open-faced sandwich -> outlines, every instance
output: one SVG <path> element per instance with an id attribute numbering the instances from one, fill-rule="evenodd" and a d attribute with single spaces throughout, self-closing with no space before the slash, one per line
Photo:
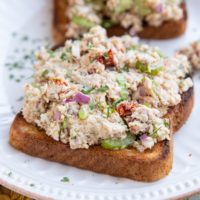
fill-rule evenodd
<path id="1" fill-rule="evenodd" d="M 17 114 L 10 131 L 10 142 L 12 146 L 28 154 L 50 160 L 101 173 L 143 181 L 155 181 L 167 175 L 172 167 L 173 153 L 172 134 L 181 127 L 190 114 L 193 104 L 193 83 L 190 77 L 190 66 L 185 56 L 180 55 L 170 58 L 164 56 L 158 48 L 153 48 L 146 45 L 139 45 L 136 39 L 129 36 L 115 37 L 108 38 L 105 30 L 99 26 L 95 26 L 79 40 L 67 40 L 64 46 L 53 51 L 44 49 L 38 54 L 33 82 L 25 85 L 25 98 L 22 113 Z"/>
<path id="2" fill-rule="evenodd" d="M 131 35 L 138 34 L 141 38 L 162 39 L 172 38 L 177 37 L 184 33 L 186 28 L 187 16 L 186 6 L 184 0 L 112 0 L 64 0 L 54 0 L 54 30 L 56 41 L 62 41 L 68 38 L 78 38 L 92 27 L 96 25 L 100 25 L 107 29 L 109 36 L 117 35 L 118 36 L 127 33 Z"/>
<path id="3" fill-rule="evenodd" d="M 193 71 L 199 70 L 200 68 L 200 41 L 198 40 L 193 42 L 187 46 L 183 48 L 182 48 L 177 52 L 180 54 L 182 54 L 186 56 L 192 67 Z"/>

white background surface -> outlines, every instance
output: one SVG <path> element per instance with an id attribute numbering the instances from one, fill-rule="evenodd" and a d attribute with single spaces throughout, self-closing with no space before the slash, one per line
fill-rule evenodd
<path id="1" fill-rule="evenodd" d="M 141 183 L 125 179 L 116 178 L 105 175 L 101 175 L 51 162 L 46 161 L 26 155 L 13 149 L 8 143 L 9 133 L 9 128 L 15 112 L 19 111 L 22 104 L 21 97 L 23 93 L 22 87 L 24 83 L 32 79 L 28 78 L 32 75 L 31 64 L 23 58 L 25 54 L 29 56 L 31 51 L 36 49 L 41 45 L 52 44 L 51 35 L 51 27 L 52 5 L 50 0 L 2 0 L 0 3 L 0 11 L 1 15 L 0 22 L 0 39 L 1 37 L 0 46 L 0 183 L 21 193 L 34 197 L 58 199 L 79 200 L 79 199 L 88 200 L 101 200 L 156 199 L 164 199 L 177 196 L 200 189 L 200 150 L 199 146 L 200 142 L 200 98 L 199 85 L 200 75 L 196 74 L 194 78 L 195 84 L 195 106 L 191 116 L 186 125 L 175 135 L 174 154 L 174 164 L 170 175 L 160 181 L 152 183 Z M 166 54 L 172 55 L 177 48 L 185 45 L 192 41 L 200 38 L 200 30 L 199 26 L 200 12 L 200 0 L 188 0 L 189 12 L 189 20 L 188 29 L 185 35 L 175 40 L 163 41 L 153 41 L 149 44 L 160 46 Z M 24 68 L 10 68 L 17 60 Z M 66 176 L 70 179 L 70 183 L 63 183 L 59 180 Z M 8 78 L 13 74 L 14 78 Z M 16 80 L 20 78 L 20 83 Z"/>

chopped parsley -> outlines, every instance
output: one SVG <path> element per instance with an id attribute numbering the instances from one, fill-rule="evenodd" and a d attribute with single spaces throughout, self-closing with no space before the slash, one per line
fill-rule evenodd
<path id="1" fill-rule="evenodd" d="M 112 109 L 115 109 L 118 104 L 127 99 L 121 98 L 117 100 L 112 104 Z"/>
<path id="2" fill-rule="evenodd" d="M 85 94 L 90 94 L 94 89 L 95 88 L 91 88 L 85 87 L 80 91 Z"/>
<path id="3" fill-rule="evenodd" d="M 92 110 L 96 109 L 94 108 L 99 108 L 100 105 L 99 102 L 93 102 L 89 104 L 89 108 Z"/>
<path id="4" fill-rule="evenodd" d="M 164 120 L 164 124 L 166 128 L 167 126 L 169 128 L 170 127 L 170 123 L 168 121 Z"/>
<path id="5" fill-rule="evenodd" d="M 103 86 L 97 89 L 97 92 L 102 92 L 103 93 L 108 91 L 109 89 L 110 88 L 106 85 L 104 86 Z"/>
<path id="6" fill-rule="evenodd" d="M 13 79 L 14 77 L 13 73 L 12 75 L 11 73 L 9 76 L 9 79 Z"/>
<path id="7" fill-rule="evenodd" d="M 105 59 L 106 60 L 110 59 L 109 58 L 109 56 L 107 52 L 106 51 L 103 55 L 103 56 Z"/>
<path id="8" fill-rule="evenodd" d="M 113 24 L 114 23 L 110 20 L 106 19 L 105 21 L 104 19 L 101 25 L 105 28 L 110 28 Z"/>
<path id="9" fill-rule="evenodd" d="M 122 69 L 122 71 L 129 72 L 129 67 L 126 63 Z"/>
<path id="10" fill-rule="evenodd" d="M 62 61 L 68 60 L 67 59 L 67 54 L 63 52 L 60 57 Z"/>
<path id="11" fill-rule="evenodd" d="M 8 175 L 10 178 L 12 176 L 12 172 L 9 172 Z"/>
<path id="12" fill-rule="evenodd" d="M 65 118 L 63 122 L 61 124 L 61 130 L 65 130 L 67 127 L 67 118 Z"/>
<path id="13" fill-rule="evenodd" d="M 112 113 L 112 108 L 108 105 L 106 109 L 106 117 L 109 118 Z"/>
<path id="14" fill-rule="evenodd" d="M 22 37 L 22 41 L 27 41 L 29 39 L 27 35 L 25 35 Z"/>
<path id="15" fill-rule="evenodd" d="M 63 177 L 61 180 L 61 182 L 69 182 L 71 180 L 67 177 Z"/>
<path id="16" fill-rule="evenodd" d="M 158 133 L 157 135 L 158 131 L 163 127 L 161 126 L 157 128 L 155 124 L 154 123 L 152 124 L 154 129 L 152 136 L 152 137 L 157 138 L 158 137 Z"/>
<path id="17" fill-rule="evenodd" d="M 90 51 L 93 47 L 93 45 L 90 41 L 88 44 L 88 48 Z"/>
<path id="18" fill-rule="evenodd" d="M 47 77 L 45 76 L 49 73 L 49 69 L 48 71 L 47 69 L 42 72 L 42 77 Z"/>

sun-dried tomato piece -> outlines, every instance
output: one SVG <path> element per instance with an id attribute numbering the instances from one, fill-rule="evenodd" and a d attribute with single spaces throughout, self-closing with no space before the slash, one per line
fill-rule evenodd
<path id="1" fill-rule="evenodd" d="M 136 108 L 137 104 L 132 102 L 132 103 L 127 102 L 123 102 L 117 106 L 117 111 L 121 117 L 123 117 L 131 115 L 135 108 Z"/>
<path id="2" fill-rule="evenodd" d="M 52 81 L 56 84 L 59 85 L 63 85 L 67 86 L 68 84 L 63 80 L 59 78 L 52 78 L 51 81 Z"/>
<path id="3" fill-rule="evenodd" d="M 101 63 L 105 65 L 107 67 L 111 67 L 115 66 L 113 55 L 113 53 L 111 49 L 109 51 L 105 53 L 101 56 L 97 57 L 97 60 Z"/>

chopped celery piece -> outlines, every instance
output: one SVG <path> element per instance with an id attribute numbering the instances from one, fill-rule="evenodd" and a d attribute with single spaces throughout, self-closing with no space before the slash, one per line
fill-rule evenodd
<path id="1" fill-rule="evenodd" d="M 139 72 L 145 73 L 149 75 L 154 76 L 158 75 L 163 69 L 165 67 L 160 67 L 153 69 L 149 69 L 147 64 L 143 63 L 139 61 L 137 61 L 135 66 L 136 68 L 137 69 L 141 71 Z"/>
<path id="2" fill-rule="evenodd" d="M 162 67 L 154 68 L 156 69 L 151 69 L 150 73 L 148 74 L 154 76 L 155 76 L 159 74 L 163 69 L 165 67 L 160 66 Z"/>
<path id="3" fill-rule="evenodd" d="M 122 98 L 127 99 L 129 95 L 129 93 L 127 89 L 125 88 L 123 88 L 122 90 L 121 88 L 120 95 Z"/>
<path id="4" fill-rule="evenodd" d="M 130 9 L 133 4 L 133 0 L 119 0 L 119 3 L 115 9 L 115 12 L 118 13 L 124 12 L 126 10 Z"/>
<path id="5" fill-rule="evenodd" d="M 61 125 L 61 129 L 63 130 L 67 128 L 67 119 L 65 118 Z"/>
<path id="6" fill-rule="evenodd" d="M 125 86 L 126 82 L 124 76 L 120 74 L 119 74 L 116 79 L 117 83 L 121 86 Z"/>
<path id="7" fill-rule="evenodd" d="M 82 106 L 78 113 L 78 116 L 80 120 L 85 120 L 88 116 L 89 115 L 88 111 L 83 107 Z"/>
<path id="8" fill-rule="evenodd" d="M 103 148 L 111 150 L 117 150 L 124 149 L 128 147 L 133 144 L 133 143 L 135 140 L 135 136 L 130 134 L 128 134 L 126 138 L 122 139 L 112 138 L 114 139 L 108 139 L 102 140 L 101 145 Z"/>
<path id="9" fill-rule="evenodd" d="M 90 28 L 94 26 L 95 24 L 87 19 L 82 17 L 76 16 L 75 15 L 72 19 L 72 21 L 76 24 L 86 28 Z"/>
<path id="10" fill-rule="evenodd" d="M 127 99 L 129 94 L 127 89 L 126 86 L 126 81 L 123 75 L 119 74 L 121 75 L 118 75 L 116 80 L 118 84 L 121 88 L 120 94 L 121 98 L 126 99 Z"/>
<path id="11" fill-rule="evenodd" d="M 144 16 L 148 15 L 148 14 L 152 13 L 152 10 L 148 7 L 146 5 L 147 0 L 134 0 L 134 3 L 136 11 L 139 15 Z"/>
<path id="12" fill-rule="evenodd" d="M 147 102 L 144 102 L 144 105 L 149 108 L 151 108 L 151 104 Z"/>

